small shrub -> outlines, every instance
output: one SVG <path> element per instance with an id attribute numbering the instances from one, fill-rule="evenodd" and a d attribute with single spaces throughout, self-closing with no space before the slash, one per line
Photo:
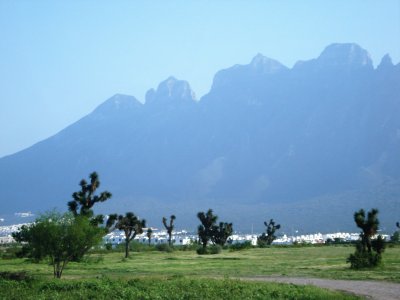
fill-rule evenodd
<path id="1" fill-rule="evenodd" d="M 198 244 L 196 243 L 192 243 L 184 245 L 178 247 L 177 249 L 183 251 L 192 251 L 197 250 L 198 246 Z"/>
<path id="2" fill-rule="evenodd" d="M 28 281 L 32 279 L 33 278 L 29 275 L 28 275 L 26 271 L 20 271 L 18 272 L 0 272 L 0 278 L 3 279 L 18 281 Z"/>
<path id="3" fill-rule="evenodd" d="M 399 243 L 400 241 L 400 232 L 398 231 L 396 231 L 391 237 L 391 242 L 394 243 Z"/>
<path id="4" fill-rule="evenodd" d="M 212 245 L 205 248 L 203 247 L 199 247 L 196 251 L 198 255 L 216 254 L 217 254 L 221 253 L 222 249 L 223 248 L 219 245 Z"/>
<path id="5" fill-rule="evenodd" d="M 12 259 L 17 258 L 21 255 L 18 254 L 21 252 L 21 247 L 15 245 L 11 245 L 13 246 L 6 247 L 2 249 L 1 254 L 0 254 L 2 259 Z"/>
<path id="6" fill-rule="evenodd" d="M 223 248 L 219 245 L 211 245 L 209 248 L 209 254 L 217 254 L 221 253 L 222 249 Z"/>
<path id="7" fill-rule="evenodd" d="M 370 268 L 375 267 L 381 263 L 381 255 L 375 253 L 371 253 L 366 251 L 362 252 L 363 251 L 356 251 L 355 253 L 350 255 L 347 260 L 348 264 L 349 262 L 352 269 L 357 269 Z"/>
<path id="8" fill-rule="evenodd" d="M 271 246 L 270 244 L 269 244 L 264 240 L 258 238 L 257 241 L 257 243 L 258 247 L 263 248 L 267 248 Z"/>
<path id="9" fill-rule="evenodd" d="M 169 244 L 164 243 L 166 244 L 158 244 L 156 245 L 156 249 L 159 251 L 166 252 L 170 253 L 174 251 L 173 247 L 168 245 Z"/>
<path id="10" fill-rule="evenodd" d="M 230 245 L 229 248 L 230 251 L 238 251 L 252 248 L 253 247 L 250 241 L 246 241 L 242 243 L 238 243 Z"/>
<path id="11" fill-rule="evenodd" d="M 203 255 L 208 254 L 207 248 L 202 247 L 198 247 L 196 251 L 198 255 Z"/>
<path id="12" fill-rule="evenodd" d="M 154 248 L 150 246 L 150 248 L 148 244 L 141 243 L 137 241 L 132 241 L 129 246 L 130 251 L 133 252 L 145 252 L 153 250 Z M 125 244 L 122 244 L 118 245 L 120 249 L 120 251 L 125 251 Z"/>

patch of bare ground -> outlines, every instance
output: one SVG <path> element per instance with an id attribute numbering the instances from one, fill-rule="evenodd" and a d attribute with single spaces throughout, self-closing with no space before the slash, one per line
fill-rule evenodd
<path id="1" fill-rule="evenodd" d="M 367 299 L 386 300 L 400 300 L 400 284 L 387 282 L 373 281 L 345 280 L 322 279 L 316 278 L 281 277 L 257 276 L 253 277 L 242 277 L 241 280 L 262 281 L 285 283 L 289 283 L 299 285 L 312 285 L 328 289 L 342 291 L 366 297 Z"/>

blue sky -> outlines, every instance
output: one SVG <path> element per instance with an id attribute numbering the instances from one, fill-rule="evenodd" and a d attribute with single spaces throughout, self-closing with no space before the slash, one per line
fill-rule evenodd
<path id="1" fill-rule="evenodd" d="M 143 102 L 146 91 L 171 75 L 188 81 L 199 98 L 209 91 L 215 72 L 235 64 L 247 64 L 257 52 L 273 58 L 290 67 L 298 60 L 305 60 L 317 57 L 326 46 L 334 42 L 355 42 L 368 50 L 376 66 L 384 54 L 389 53 L 396 64 L 400 62 L 400 0 L 371 1 L 367 0 L 303 1 L 96 1 L 87 0 L 77 1 L 24 1 L 0 0 L 0 157 L 16 152 L 52 135 L 89 113 L 98 105 L 116 93 L 133 95 Z"/>

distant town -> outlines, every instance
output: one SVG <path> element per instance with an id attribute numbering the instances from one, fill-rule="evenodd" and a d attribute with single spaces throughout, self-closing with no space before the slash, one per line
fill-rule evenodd
<path id="1" fill-rule="evenodd" d="M 273 241 L 273 244 L 278 245 L 290 245 L 299 243 L 314 244 L 320 244 L 334 242 L 353 242 L 358 240 L 360 233 L 335 232 L 337 233 L 318 233 L 295 235 L 289 235 L 283 234 Z M 172 235 L 172 241 L 174 245 L 188 245 L 197 242 L 198 238 L 197 233 L 182 230 L 180 231 L 174 231 Z M 12 233 L 17 231 L 24 225 L 28 225 L 31 223 L 22 223 L 18 224 L 5 226 L 0 226 L 0 244 L 9 244 L 15 242 L 11 235 Z M 228 244 L 238 244 L 248 242 L 255 246 L 257 245 L 257 237 L 262 233 L 245 234 L 247 233 L 234 233 L 228 240 Z M 114 231 L 104 236 L 103 241 L 104 244 L 110 244 L 114 247 L 125 242 L 125 236 L 123 231 L 115 230 Z M 153 245 L 168 243 L 168 235 L 167 231 L 156 228 L 152 228 L 153 233 L 150 242 Z M 147 227 L 142 234 L 136 236 L 134 240 L 137 242 L 145 244 L 149 244 L 148 238 L 146 234 Z M 384 240 L 389 240 L 391 236 L 383 234 Z"/>

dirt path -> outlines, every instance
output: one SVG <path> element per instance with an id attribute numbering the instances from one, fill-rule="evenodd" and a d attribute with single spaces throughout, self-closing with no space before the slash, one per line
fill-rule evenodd
<path id="1" fill-rule="evenodd" d="M 368 299 L 391 300 L 400 300 L 400 284 L 394 283 L 374 281 L 339 280 L 312 278 L 281 277 L 256 276 L 258 277 L 246 277 L 240 278 L 241 280 L 264 281 L 286 283 L 290 283 L 300 285 L 314 285 L 319 287 L 347 292 L 367 297 Z"/>

